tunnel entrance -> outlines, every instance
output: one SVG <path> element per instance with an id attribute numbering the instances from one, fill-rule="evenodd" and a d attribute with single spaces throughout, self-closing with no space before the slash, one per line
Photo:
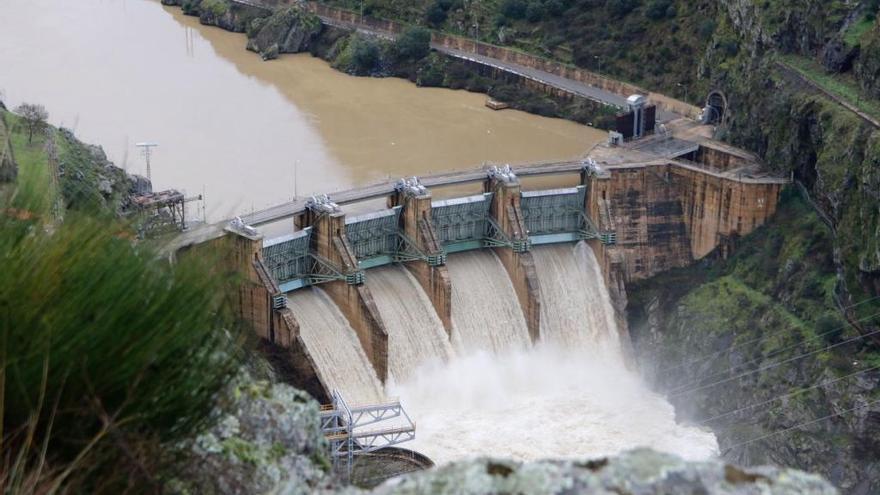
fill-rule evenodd
<path id="1" fill-rule="evenodd" d="M 716 125 L 722 123 L 725 116 L 728 105 L 726 96 L 721 90 L 714 90 L 708 95 L 703 112 L 702 120 L 704 124 Z"/>

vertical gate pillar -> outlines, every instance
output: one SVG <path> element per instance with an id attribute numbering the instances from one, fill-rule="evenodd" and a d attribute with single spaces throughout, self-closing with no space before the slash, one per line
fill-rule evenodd
<path id="1" fill-rule="evenodd" d="M 492 167 L 489 171 L 487 179 L 484 183 L 484 191 L 493 193 L 490 214 L 505 237 L 509 240 L 512 247 L 498 247 L 495 251 L 508 273 L 513 284 L 533 342 L 538 342 L 540 335 L 540 289 L 533 256 L 528 252 L 529 239 L 521 209 L 521 187 L 518 179 L 508 166 L 501 168 Z"/>
<path id="2" fill-rule="evenodd" d="M 395 193 L 388 198 L 388 207 L 402 206 L 403 210 L 400 219 L 401 223 L 400 227 L 403 234 L 409 241 L 414 243 L 416 248 L 426 255 L 429 259 L 408 262 L 404 264 L 418 281 L 430 299 L 446 331 L 450 336 L 452 330 L 451 307 L 451 282 L 446 265 L 441 244 L 434 230 L 431 216 L 432 208 L 430 191 L 420 184 L 418 177 L 400 180 L 395 188 Z"/>
<path id="3" fill-rule="evenodd" d="M 384 383 L 387 377 L 388 334 L 372 295 L 364 284 L 358 268 L 358 261 L 345 235 L 345 215 L 338 206 L 325 196 L 313 198 L 308 202 L 306 212 L 295 220 L 299 228 L 312 227 L 312 243 L 310 249 L 312 253 L 335 267 L 346 276 L 346 280 L 336 280 L 324 283 L 321 287 L 340 309 L 356 333 L 364 351 L 374 368 L 379 379 Z"/>

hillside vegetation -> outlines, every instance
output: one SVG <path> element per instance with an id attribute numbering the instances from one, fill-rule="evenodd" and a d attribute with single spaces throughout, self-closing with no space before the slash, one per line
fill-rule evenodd
<path id="1" fill-rule="evenodd" d="M 66 131 L 49 128 L 29 139 L 22 130 L 19 116 L 3 111 L 3 127 L 18 175 L 0 186 L 0 310 L 0 483 L 7 493 L 122 493 L 137 485 L 139 491 L 158 491 L 162 474 L 170 465 L 168 445 L 200 430 L 209 416 L 217 393 L 238 365 L 239 325 L 229 311 L 229 289 L 238 281 L 218 272 L 209 258 L 170 265 L 167 259 L 135 240 L 133 227 L 117 218 L 123 191 L 100 185 L 114 171 L 98 151 L 81 143 Z"/>

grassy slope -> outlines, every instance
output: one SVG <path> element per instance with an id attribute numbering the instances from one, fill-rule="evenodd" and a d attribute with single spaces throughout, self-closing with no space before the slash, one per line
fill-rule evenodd
<path id="1" fill-rule="evenodd" d="M 26 208 L 36 212 L 41 215 L 46 215 L 50 213 L 55 200 L 57 192 L 46 149 L 48 136 L 43 134 L 35 135 L 32 142 L 28 142 L 27 132 L 21 124 L 19 118 L 10 112 L 3 112 L 10 132 L 10 140 L 15 158 L 19 168 L 17 183 L 19 188 L 37 194 L 29 197 L 37 197 L 35 204 L 27 204 L 17 203 L 16 206 Z"/>
<path id="2" fill-rule="evenodd" d="M 154 483 L 170 460 L 160 442 L 185 438 L 206 423 L 217 393 L 225 384 L 238 359 L 238 325 L 229 313 L 230 279 L 209 269 L 220 264 L 194 259 L 171 265 L 144 245 L 133 245 L 131 227 L 116 220 L 115 202 L 105 201 L 94 185 L 100 177 L 115 173 L 86 146 L 63 131 L 51 127 L 30 142 L 16 115 L 4 112 L 19 173 L 15 182 L 0 186 L 0 258 L 9 269 L 0 271 L 0 331 L 0 427 L 0 483 L 11 493 L 44 493 L 47 484 L 57 482 L 73 493 L 121 493 L 131 480 L 141 487 Z M 57 146 L 58 161 L 64 171 L 59 192 L 46 146 L 49 140 Z M 32 428 L 33 444 L 25 441 L 26 428 Z"/>
<path id="3" fill-rule="evenodd" d="M 780 57 L 786 64 L 827 91 L 846 101 L 876 119 L 880 119 L 880 101 L 873 99 L 865 93 L 851 74 L 829 74 L 818 62 L 806 57 L 792 54 Z"/>

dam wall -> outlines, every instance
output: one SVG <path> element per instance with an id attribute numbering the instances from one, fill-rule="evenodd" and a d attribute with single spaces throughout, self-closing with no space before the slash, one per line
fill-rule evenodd
<path id="1" fill-rule="evenodd" d="M 174 253 L 175 258 L 184 259 L 190 256 L 214 260 L 218 270 L 225 270 L 224 274 L 239 280 L 233 299 L 235 313 L 250 326 L 263 343 L 262 348 L 280 370 L 285 379 L 295 379 L 297 385 L 322 400 L 327 397 L 327 387 L 320 379 L 317 366 L 301 338 L 300 327 L 295 315 L 283 302 L 286 297 L 265 264 L 263 257 L 263 238 L 258 233 L 235 228 L 226 228 L 223 235 L 207 242 L 191 245 Z"/>
<path id="2" fill-rule="evenodd" d="M 756 180 L 731 174 L 711 173 L 691 165 L 668 162 L 632 166 L 608 167 L 603 174 L 595 175 L 589 179 L 589 209 L 591 217 L 597 219 L 600 228 L 616 233 L 616 244 L 609 248 L 611 257 L 622 269 L 626 280 L 645 279 L 672 268 L 683 267 L 708 255 L 720 247 L 724 256 L 737 238 L 748 234 L 763 224 L 775 211 L 784 180 Z"/>
<path id="3" fill-rule="evenodd" d="M 343 204 L 386 197 L 386 209 L 347 218 L 340 206 L 324 195 L 251 213 L 262 224 L 294 217 L 296 232 L 266 241 L 240 218 L 219 234 L 192 233 L 197 249 L 208 239 L 229 252 L 221 266 L 244 275 L 236 303 L 242 318 L 250 322 L 259 336 L 296 357 L 298 373 L 327 392 L 342 386 L 339 369 L 366 363 L 378 383 L 385 384 L 390 374 L 411 375 L 414 363 L 431 354 L 443 359 L 448 353 L 443 341 L 470 351 L 516 349 L 542 341 L 554 327 L 547 321 L 559 312 L 546 307 L 546 271 L 571 272 L 574 261 L 553 261 L 553 256 L 536 260 L 536 249 L 585 241 L 591 249 L 590 264 L 600 269 L 572 279 L 600 278 L 614 312 L 624 357 L 629 353 L 625 320 L 626 284 L 673 268 L 686 266 L 707 255 L 727 256 L 739 238 L 759 227 L 775 212 L 778 196 L 788 180 L 765 173 L 749 154 L 712 142 L 695 143 L 663 136 L 626 144 L 594 149 L 588 160 L 464 171 L 376 184 L 335 194 Z M 580 173 L 580 186 L 524 192 L 516 172 L 523 169 L 525 177 Z M 434 201 L 426 183 L 440 187 L 482 181 L 482 194 Z M 335 362 L 331 344 L 323 338 L 331 334 L 354 341 L 359 352 Z M 369 399 L 375 387 L 366 383 L 348 394 Z M 308 311 L 319 306 L 339 316 L 325 320 Z M 505 332 L 490 336 L 485 330 L 504 320 Z M 402 348 L 410 349 L 411 356 L 389 356 Z M 320 297 L 296 295 L 315 292 L 318 286 Z M 366 283 L 376 268 L 376 282 Z"/>

